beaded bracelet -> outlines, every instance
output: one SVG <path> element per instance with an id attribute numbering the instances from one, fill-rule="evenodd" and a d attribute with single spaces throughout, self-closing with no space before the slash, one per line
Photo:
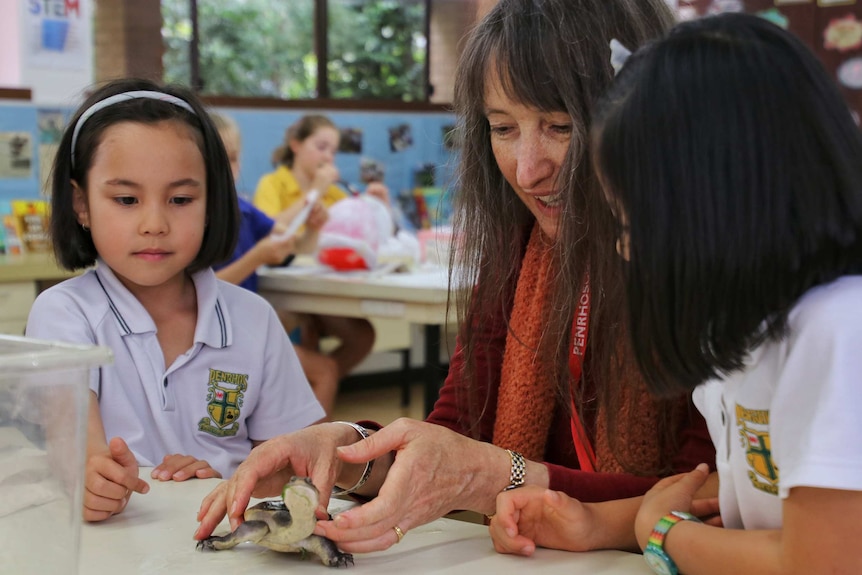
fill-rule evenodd
<path id="1" fill-rule="evenodd" d="M 365 468 L 358 482 L 348 489 L 344 489 L 336 486 L 332 488 L 332 495 L 342 495 L 352 493 L 361 488 L 367 481 L 371 474 L 374 460 L 372 459 L 366 463 Z M 368 438 L 370 434 L 367 429 L 360 425 L 352 422 L 344 421 L 336 421 L 332 423 L 337 423 L 350 426 L 358 432 L 363 439 Z"/>

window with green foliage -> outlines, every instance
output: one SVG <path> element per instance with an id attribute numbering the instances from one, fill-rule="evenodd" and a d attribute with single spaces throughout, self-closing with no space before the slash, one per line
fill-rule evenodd
<path id="1" fill-rule="evenodd" d="M 339 99 L 381 99 L 420 102 L 428 100 L 427 43 L 428 1 L 420 0 L 162 0 L 164 53 L 163 60 L 165 81 L 197 85 L 202 93 L 211 95 L 292 99 L 312 99 L 321 95 Z M 315 43 L 315 29 L 326 30 L 326 43 Z M 193 30 L 196 21 L 198 32 L 196 50 Z"/>

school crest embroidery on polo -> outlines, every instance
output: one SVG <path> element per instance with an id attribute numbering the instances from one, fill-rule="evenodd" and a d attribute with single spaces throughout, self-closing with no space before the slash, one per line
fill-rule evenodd
<path id="1" fill-rule="evenodd" d="M 210 416 L 200 419 L 198 426 L 199 430 L 218 437 L 235 436 L 239 428 L 239 421 L 243 401 L 244 393 L 248 386 L 248 375 L 209 369 L 209 376 L 207 402 L 207 411 Z"/>
<path id="2" fill-rule="evenodd" d="M 745 449 L 746 459 L 748 466 L 748 476 L 753 487 L 766 493 L 778 495 L 779 470 L 771 458 L 771 443 L 769 431 L 769 410 L 748 409 L 738 404 L 736 404 L 736 422 L 743 448 Z"/>

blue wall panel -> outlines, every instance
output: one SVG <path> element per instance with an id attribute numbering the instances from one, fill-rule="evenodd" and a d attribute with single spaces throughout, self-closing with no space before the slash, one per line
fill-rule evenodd
<path id="1" fill-rule="evenodd" d="M 18 198 L 29 199 L 39 198 L 40 185 L 38 180 L 39 170 L 38 137 L 36 106 L 26 104 L 0 105 L 0 133 L 7 132 L 30 132 L 32 151 L 32 164 L 29 178 L 8 178 L 0 177 L 0 202 Z"/>
<path id="2" fill-rule="evenodd" d="M 454 124 L 454 115 L 447 113 L 396 113 L 349 111 L 324 111 L 340 129 L 354 128 L 362 131 L 362 151 L 358 153 L 338 153 L 335 161 L 343 179 L 355 185 L 360 185 L 359 170 L 360 158 L 369 157 L 385 165 L 385 182 L 393 196 L 410 192 L 415 185 L 415 172 L 427 163 L 436 166 L 436 185 L 444 188 L 450 186 L 455 155 L 443 145 L 443 131 Z M 237 189 L 248 195 L 252 195 L 260 176 L 273 169 L 271 162 L 272 153 L 283 141 L 286 128 L 308 111 L 304 110 L 266 110 L 242 108 L 216 108 L 221 112 L 234 118 L 239 125 L 243 141 L 240 179 Z M 0 105 L 0 132 L 30 132 L 33 149 L 33 164 L 30 178 L 0 178 L 0 201 L 18 198 L 31 199 L 39 197 L 39 132 L 37 124 L 37 106 L 30 104 Z M 403 125 L 408 127 L 413 143 L 400 150 L 393 150 L 390 144 L 390 130 Z M 63 112 L 67 118 L 71 111 L 64 108 Z"/>

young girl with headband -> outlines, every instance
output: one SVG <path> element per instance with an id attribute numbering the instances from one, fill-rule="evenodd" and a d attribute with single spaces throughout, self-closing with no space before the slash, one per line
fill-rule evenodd
<path id="1" fill-rule="evenodd" d="M 153 466 L 152 479 L 163 480 L 229 476 L 256 445 L 276 435 L 302 428 L 325 416 L 311 390 L 276 314 L 265 301 L 245 289 L 217 280 L 210 266 L 231 257 L 237 234 L 238 214 L 234 183 L 225 149 L 206 111 L 189 91 L 138 80 L 119 80 L 98 89 L 82 105 L 62 137 L 53 168 L 50 231 L 57 262 L 68 270 L 93 268 L 42 293 L 31 308 L 27 336 L 111 347 L 115 361 L 92 373 L 83 518 L 100 521 L 124 510 L 132 492 L 147 493 L 147 483 L 138 477 L 138 466 Z"/>
<path id="2" fill-rule="evenodd" d="M 500 495 L 491 529 L 497 550 L 530 555 L 537 545 L 575 550 L 608 547 L 640 549 L 655 573 L 698 575 L 750 573 L 862 573 L 862 549 L 857 545 L 862 505 L 862 427 L 858 413 L 862 391 L 862 136 L 840 91 L 813 54 L 793 34 L 753 15 L 729 14 L 679 25 L 667 38 L 636 51 L 623 66 L 594 124 L 595 165 L 618 226 L 620 262 L 625 269 L 633 349 L 651 391 L 664 396 L 693 392 L 695 403 L 706 419 L 716 449 L 717 474 L 710 477 L 705 466 L 661 481 L 642 498 L 592 505 L 553 492 L 527 489 Z M 716 478 L 722 528 L 700 521 L 705 501 L 695 499 L 695 491 Z"/>

